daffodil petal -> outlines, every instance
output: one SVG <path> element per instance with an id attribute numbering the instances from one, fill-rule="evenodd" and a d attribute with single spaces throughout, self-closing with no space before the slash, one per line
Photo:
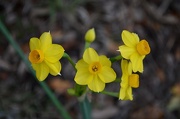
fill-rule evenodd
<path id="1" fill-rule="evenodd" d="M 88 82 L 88 86 L 92 91 L 96 92 L 100 92 L 103 91 L 105 87 L 105 83 L 102 81 L 101 80 L 97 75 L 94 75 L 94 79 L 89 83 Z"/>
<path id="2" fill-rule="evenodd" d="M 105 66 L 103 67 L 102 68 L 101 74 L 100 72 L 98 75 L 98 77 L 105 83 L 109 83 L 115 80 L 116 78 L 116 74 L 112 68 Z"/>
<path id="3" fill-rule="evenodd" d="M 136 44 L 139 43 L 140 40 L 138 35 L 136 33 L 132 33 L 133 36 Z"/>
<path id="4" fill-rule="evenodd" d="M 133 70 L 132 67 L 132 62 L 129 62 L 128 65 L 127 69 L 128 71 L 128 75 L 131 75 Z"/>
<path id="5" fill-rule="evenodd" d="M 45 60 L 45 62 L 49 68 L 50 72 L 50 74 L 55 76 L 59 74 L 61 70 L 61 63 L 58 61 L 54 63 L 51 63 Z"/>
<path id="6" fill-rule="evenodd" d="M 39 81 L 42 81 L 46 79 L 49 73 L 49 69 L 47 65 L 43 62 L 39 64 L 32 64 L 33 69 L 36 71 L 36 76 Z"/>
<path id="7" fill-rule="evenodd" d="M 77 84 L 82 85 L 86 85 L 93 80 L 93 75 L 90 75 L 89 71 L 86 69 L 80 69 L 82 70 L 78 70 L 75 76 L 75 79 L 74 79 Z"/>
<path id="8" fill-rule="evenodd" d="M 128 70 L 128 61 L 127 60 L 123 60 L 122 58 L 121 63 L 122 75 L 121 79 L 121 83 L 120 84 L 122 88 L 127 88 L 129 86 L 128 81 L 129 81 L 128 78 L 129 77 Z M 132 70 L 131 71 L 132 73 Z"/>
<path id="9" fill-rule="evenodd" d="M 121 45 L 123 46 L 119 46 L 119 50 L 123 58 L 128 59 L 130 59 L 130 56 L 135 52 L 137 52 L 135 48 L 133 47 L 129 47 L 125 45 Z"/>
<path id="10" fill-rule="evenodd" d="M 119 99 L 124 100 L 133 100 L 132 95 L 132 89 L 130 85 L 129 84 L 129 77 L 131 73 L 132 75 L 132 66 L 131 62 L 126 61 L 128 60 L 123 60 L 122 58 L 121 65 L 122 72 L 121 83 L 120 82 L 121 87 L 119 97 Z"/>
<path id="11" fill-rule="evenodd" d="M 106 66 L 111 67 L 111 62 L 110 61 L 105 55 L 101 55 L 100 57 L 99 55 L 99 60 L 102 66 Z"/>
<path id="12" fill-rule="evenodd" d="M 45 52 L 46 50 L 47 49 L 48 49 L 51 44 L 52 46 L 52 38 L 50 32 L 44 32 L 40 37 L 41 46 L 41 50 Z"/>
<path id="13" fill-rule="evenodd" d="M 127 94 L 126 99 L 129 100 L 133 100 L 133 99 L 132 95 L 133 97 L 132 92 L 132 88 L 129 86 L 127 89 Z"/>
<path id="14" fill-rule="evenodd" d="M 135 47 L 139 41 L 139 37 L 133 33 L 133 34 L 126 30 L 123 30 L 122 35 L 121 33 L 122 39 L 125 45 L 127 45 L 129 47 Z"/>
<path id="15" fill-rule="evenodd" d="M 119 99 L 124 100 L 125 98 L 126 92 L 126 88 L 120 88 Z"/>
<path id="16" fill-rule="evenodd" d="M 88 64 L 82 59 L 77 62 L 75 67 L 77 68 L 75 69 L 79 69 L 83 68 L 88 69 L 89 65 L 88 67 Z"/>
<path id="17" fill-rule="evenodd" d="M 88 63 L 89 64 L 93 62 L 95 62 L 99 61 L 99 57 L 96 51 L 92 48 L 87 48 L 84 53 L 83 56 L 84 61 Z"/>
<path id="18" fill-rule="evenodd" d="M 62 46 L 61 45 L 53 44 L 45 51 L 47 52 L 44 52 L 45 61 L 46 60 L 49 62 L 54 63 L 58 61 L 59 61 L 60 57 L 61 59 L 64 53 L 64 50 Z"/>
<path id="19" fill-rule="evenodd" d="M 128 81 L 128 74 L 123 74 L 121 78 L 121 84 L 120 84 L 122 88 L 127 88 L 129 86 Z"/>
<path id="20" fill-rule="evenodd" d="M 40 40 L 37 38 L 34 37 L 30 39 L 30 44 L 29 42 L 30 46 L 30 51 L 37 49 L 40 49 Z"/>
<path id="21" fill-rule="evenodd" d="M 126 71 L 127 73 L 128 61 L 123 59 L 122 58 L 121 63 L 122 74 L 127 74 Z"/>
<path id="22" fill-rule="evenodd" d="M 137 53 L 134 53 L 130 58 L 131 63 L 132 61 L 132 66 L 133 72 L 137 72 L 138 71 L 142 73 L 143 71 L 143 60 L 145 56 L 141 56 Z"/>
<path id="23" fill-rule="evenodd" d="M 132 88 L 130 87 L 126 88 L 121 88 L 120 91 L 119 95 L 119 99 L 124 100 L 133 100 L 132 93 Z"/>

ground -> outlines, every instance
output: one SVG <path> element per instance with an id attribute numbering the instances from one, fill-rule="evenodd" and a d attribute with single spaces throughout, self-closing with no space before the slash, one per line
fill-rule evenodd
<path id="1" fill-rule="evenodd" d="M 179 0 L 92 0 L 42 0 L 38 1 L 34 0 L 0 0 L 0 20 L 7 28 L 13 38 L 18 44 L 24 52 L 24 57 L 27 57 L 29 53 L 29 41 L 31 37 L 39 37 L 43 32 L 48 31 L 52 34 L 53 42 L 60 44 L 64 47 L 65 51 L 70 55 L 75 63 L 82 55 L 82 51 L 84 47 L 84 33 L 90 28 L 94 27 L 97 35 L 96 39 L 91 46 L 100 54 L 104 54 L 110 57 L 119 55 L 118 46 L 122 45 L 121 32 L 125 29 L 138 34 L 141 39 L 145 39 L 149 42 L 151 49 L 151 53 L 144 59 L 144 72 L 140 76 L 140 87 L 133 90 L 134 101 L 122 101 L 117 98 L 102 94 L 92 93 L 91 97 L 92 107 L 92 115 L 93 119 L 176 119 L 180 118 L 180 42 L 180 4 Z M 6 36 L 0 30 L 0 115 L 0 119 L 63 119 L 51 102 L 38 82 L 32 75 L 22 60 L 8 41 Z M 61 59 L 62 67 L 61 76 L 49 76 L 45 81 L 50 87 L 74 119 L 82 118 L 78 107 L 79 105 L 77 99 L 67 93 L 67 89 L 74 85 L 74 78 L 75 72 L 70 64 L 66 59 Z M 120 87 L 118 82 L 106 85 L 107 90 L 118 92 Z M 119 78 L 121 76 L 120 61 L 112 64 Z"/>

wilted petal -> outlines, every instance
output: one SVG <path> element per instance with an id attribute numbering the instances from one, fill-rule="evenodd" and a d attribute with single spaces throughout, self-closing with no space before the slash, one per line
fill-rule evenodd
<path id="1" fill-rule="evenodd" d="M 119 50 L 123 58 L 128 59 L 130 59 L 130 57 L 135 51 L 136 53 L 136 51 L 135 47 L 129 47 L 125 45 L 121 45 L 123 46 L 119 46 Z"/>
<path id="2" fill-rule="evenodd" d="M 30 39 L 30 44 L 29 42 L 30 47 L 30 51 L 37 49 L 40 49 L 40 40 L 37 38 L 34 37 Z"/>
<path id="3" fill-rule="evenodd" d="M 52 38 L 50 32 L 44 32 L 40 37 L 41 46 L 41 50 L 45 52 L 47 48 L 49 48 L 50 45 L 52 45 Z"/>
<path id="4" fill-rule="evenodd" d="M 111 62 L 105 55 L 101 55 L 100 57 L 99 55 L 99 60 L 102 66 L 106 66 L 110 67 L 111 66 Z"/>
<path id="5" fill-rule="evenodd" d="M 47 65 L 43 62 L 39 64 L 32 64 L 33 69 L 36 71 L 36 76 L 39 81 L 41 81 L 45 80 L 45 77 L 46 79 L 49 73 L 49 69 Z"/>
<path id="6" fill-rule="evenodd" d="M 135 47 L 139 41 L 139 38 L 136 34 L 132 33 L 128 32 L 130 31 L 124 30 L 123 29 L 122 35 L 121 33 L 122 39 L 123 41 L 126 46 L 131 47 Z"/>
<path id="7" fill-rule="evenodd" d="M 84 53 L 83 56 L 84 61 L 88 63 L 89 64 L 93 62 L 95 62 L 99 61 L 99 57 L 96 51 L 92 48 L 87 48 Z"/>
<path id="8" fill-rule="evenodd" d="M 64 52 L 64 48 L 60 45 L 54 44 L 52 44 L 46 51 L 44 54 L 45 60 L 47 60 L 49 62 L 54 63 L 58 61 L 59 61 L 59 59 L 63 56 Z"/>
<path id="9" fill-rule="evenodd" d="M 82 85 L 86 85 L 93 80 L 93 75 L 90 75 L 89 71 L 86 69 L 80 69 L 82 70 L 78 70 L 75 76 L 75 79 L 74 79 L 77 84 Z"/>
<path id="10" fill-rule="evenodd" d="M 115 80 L 116 78 L 116 74 L 112 68 L 104 66 L 103 68 L 102 66 L 102 71 L 98 74 L 99 78 L 100 79 L 105 83 L 109 83 Z"/>
<path id="11" fill-rule="evenodd" d="M 100 92 L 103 91 L 105 87 L 105 83 L 101 81 L 101 79 L 96 75 L 95 74 L 93 79 L 89 84 L 88 82 L 88 86 L 92 91 L 96 92 Z"/>

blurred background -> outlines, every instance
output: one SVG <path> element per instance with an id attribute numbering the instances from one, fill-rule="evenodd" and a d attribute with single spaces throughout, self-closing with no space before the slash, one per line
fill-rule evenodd
<path id="1" fill-rule="evenodd" d="M 31 37 L 39 37 L 44 32 L 50 31 L 53 38 L 53 43 L 61 44 L 75 62 L 81 58 L 84 45 L 84 35 L 87 30 L 94 27 L 97 35 L 96 39 L 91 46 L 100 54 L 104 54 L 110 57 L 119 55 L 118 46 L 122 45 L 121 32 L 125 29 L 138 34 L 141 39 L 145 39 L 149 42 L 151 49 L 151 53 L 144 59 L 144 72 L 140 76 L 140 88 L 133 89 L 134 101 L 121 101 L 116 98 L 101 94 L 93 93 L 91 98 L 92 104 L 92 119 L 180 119 L 180 0 L 0 0 L 0 19 L 8 29 L 14 39 L 20 46 L 27 57 L 29 53 L 29 41 Z M 24 63 L 20 58 L 13 48 L 8 42 L 6 37 L 0 31 L 0 119 L 62 119 L 62 118 L 39 84 L 29 71 Z M 70 64 L 66 59 L 61 59 L 62 67 L 61 76 L 56 77 L 49 75 L 45 81 L 50 87 L 71 115 L 73 119 L 81 119 L 78 102 L 76 98 L 67 94 L 67 89 L 74 86 L 74 78 L 75 72 Z M 120 87 L 118 83 L 106 84 L 106 90 L 118 92 Z M 117 62 L 112 64 L 118 76 L 121 77 L 120 62 Z"/>

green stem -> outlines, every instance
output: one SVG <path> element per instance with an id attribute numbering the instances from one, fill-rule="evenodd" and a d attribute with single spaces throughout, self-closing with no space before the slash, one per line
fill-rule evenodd
<path id="1" fill-rule="evenodd" d="M 105 90 L 100 93 L 104 94 L 115 97 L 119 97 L 119 93 L 106 91 Z"/>
<path id="2" fill-rule="evenodd" d="M 80 109 L 82 113 L 83 119 L 91 119 L 91 112 L 90 103 L 88 99 L 87 100 L 87 96 L 86 93 L 84 91 L 86 90 L 86 86 L 84 86 L 76 84 L 75 87 L 75 89 L 73 90 L 69 90 L 71 94 L 72 93 L 77 96 L 80 96 L 81 95 L 83 99 L 80 99 L 79 97 L 79 101 Z M 64 53 L 63 57 L 68 59 L 68 60 L 74 68 L 75 70 L 76 71 L 78 70 L 75 68 L 75 64 L 74 63 L 70 57 L 67 53 Z M 86 47 L 84 48 L 89 47 L 90 43 L 87 43 L 85 46 Z M 85 94 L 83 94 L 84 92 Z"/>
<path id="3" fill-rule="evenodd" d="M 58 110 L 60 114 L 61 114 L 64 119 L 71 119 L 71 118 L 69 114 L 63 106 L 55 96 L 51 90 L 49 88 L 45 82 L 40 82 L 41 87 L 42 86 L 46 93 L 49 97 Z"/>
<path id="4" fill-rule="evenodd" d="M 120 83 L 121 82 L 121 78 L 116 78 L 114 82 Z"/>
<path id="5" fill-rule="evenodd" d="M 78 70 L 75 68 L 75 64 L 67 53 L 64 53 L 63 57 L 68 59 L 68 60 L 71 64 L 75 70 L 76 71 Z"/>
<path id="6" fill-rule="evenodd" d="M 86 95 L 85 99 L 81 101 L 79 101 L 80 107 L 80 109 L 82 113 L 83 119 L 91 119 L 91 106 L 89 100 L 88 101 L 87 95 Z"/>
<path id="7" fill-rule="evenodd" d="M 113 63 L 114 62 L 122 59 L 122 57 L 123 56 L 120 55 L 110 58 L 110 61 Z"/>
<path id="8" fill-rule="evenodd" d="M 85 41 L 85 45 L 84 50 L 85 50 L 90 47 L 91 42 L 89 42 Z"/>
<path id="9" fill-rule="evenodd" d="M 7 29 L 1 21 L 0 22 L 0 30 L 4 35 L 7 39 L 8 41 L 13 47 L 20 57 L 24 62 L 26 65 L 30 70 L 34 77 L 36 77 L 34 70 L 32 68 L 30 63 L 25 56 L 23 52 L 16 42 L 15 41 L 10 34 Z M 59 101 L 55 96 L 51 90 L 49 89 L 48 85 L 44 82 L 39 82 L 38 80 L 39 83 L 42 87 L 51 100 L 58 110 L 64 119 L 71 119 L 70 115 L 68 113 Z"/>

